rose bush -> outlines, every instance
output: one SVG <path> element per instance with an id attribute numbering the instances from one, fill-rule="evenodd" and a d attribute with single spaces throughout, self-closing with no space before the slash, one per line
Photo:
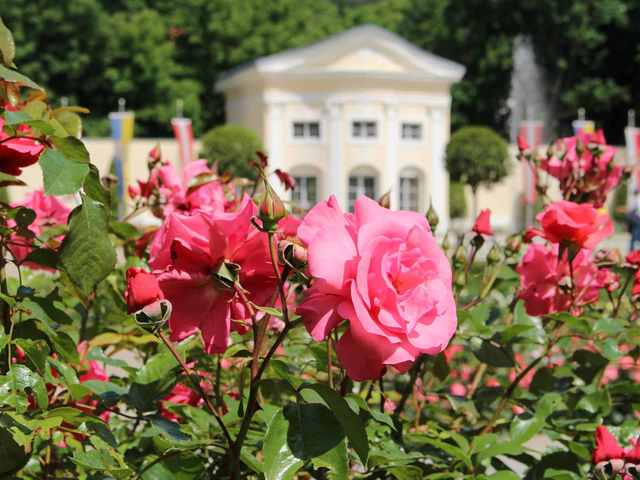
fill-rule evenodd
<path id="1" fill-rule="evenodd" d="M 14 186 L 23 190 L 22 202 L 0 205 L 0 478 L 41 479 L 414 479 L 535 480 L 539 479 L 638 478 L 640 418 L 640 252 L 621 253 L 604 247 L 613 225 L 601 208 L 608 193 L 626 176 L 600 132 L 561 139 L 541 157 L 519 138 L 520 159 L 532 168 L 544 206 L 535 223 L 503 239 L 492 228 L 490 210 L 483 210 L 468 233 L 456 239 L 439 228 L 435 208 L 424 213 L 393 211 L 365 197 L 357 199 L 352 213 L 342 211 L 335 198 L 326 199 L 298 218 L 274 192 L 271 181 L 295 190 L 295 180 L 281 169 L 271 172 L 266 155 L 260 153 L 243 171 L 253 171 L 252 179 L 233 178 L 204 161 L 194 161 L 179 172 L 156 147 L 148 155 L 149 178 L 130 186 L 126 205 L 118 205 L 113 182 L 103 180 L 77 135 L 80 107 L 51 108 L 41 87 L 14 68 L 11 35 L 0 23 L 0 188 Z M 23 184 L 22 169 L 39 163 L 45 191 Z M 557 180 L 562 197 L 550 198 L 547 186 Z M 153 227 L 137 228 L 136 219 L 143 214 Z"/>

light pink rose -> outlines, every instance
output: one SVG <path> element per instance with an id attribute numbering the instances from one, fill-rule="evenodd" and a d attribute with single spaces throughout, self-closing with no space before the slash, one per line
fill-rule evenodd
<path id="1" fill-rule="evenodd" d="M 534 316 L 563 311 L 570 311 L 579 312 L 584 305 L 597 301 L 599 295 L 599 291 L 604 285 L 602 276 L 591 260 L 591 252 L 584 249 L 580 250 L 573 260 L 573 280 L 575 284 L 573 295 L 570 290 L 571 280 L 571 272 L 569 267 L 567 251 L 565 250 L 562 260 L 558 258 L 559 248 L 557 244 L 548 245 L 536 244 L 530 244 L 520 263 L 516 269 L 520 275 L 520 289 L 518 295 L 524 302 L 527 313 Z"/>
<path id="2" fill-rule="evenodd" d="M 231 262 L 240 266 L 239 282 L 247 292 L 248 300 L 264 306 L 273 296 L 277 280 L 270 260 L 267 235 L 258 231 L 251 223 L 251 218 L 256 215 L 257 209 L 249 197 L 245 196 L 237 212 L 210 212 L 198 211 L 190 215 L 175 212 L 171 214 L 158 232 L 152 244 L 149 264 L 153 269 L 165 298 L 172 303 L 172 312 L 169 323 L 173 339 L 180 340 L 200 330 L 202 334 L 207 352 L 223 352 L 226 348 L 231 327 L 243 332 L 250 317 L 243 304 L 234 290 L 223 285 L 215 276 L 223 262 Z"/>
<path id="3" fill-rule="evenodd" d="M 337 354 L 348 375 L 355 380 L 377 379 L 388 365 L 405 372 L 420 354 L 434 355 L 444 351 L 454 333 L 457 325 L 456 310 L 452 292 L 452 274 L 448 261 L 431 232 L 425 216 L 414 212 L 392 211 L 381 207 L 374 201 L 363 196 L 356 200 L 354 214 L 343 214 L 334 197 L 315 206 L 305 217 L 298 230 L 298 236 L 308 248 L 308 263 L 313 282 L 298 309 L 312 338 L 321 341 L 345 319 L 348 327 L 336 346 Z"/>

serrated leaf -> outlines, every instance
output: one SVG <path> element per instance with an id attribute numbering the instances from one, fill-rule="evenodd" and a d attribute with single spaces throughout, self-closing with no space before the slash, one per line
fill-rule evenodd
<path id="1" fill-rule="evenodd" d="M 110 206 L 111 200 L 111 193 L 102 184 L 98 170 L 96 166 L 90 163 L 89 168 L 89 172 L 84 181 L 83 188 L 85 193 L 91 198 L 107 206 Z"/>
<path id="2" fill-rule="evenodd" d="M 77 208 L 72 214 L 69 224 L 69 232 L 65 237 L 60 252 L 60 266 L 64 270 L 83 296 L 88 296 L 96 287 L 112 270 L 116 261 L 116 253 L 108 234 L 108 213 L 104 206 L 88 197 L 84 197 L 82 206 Z"/>
<path id="3" fill-rule="evenodd" d="M 319 384 L 305 384 L 299 390 L 310 389 L 318 394 L 331 410 L 340 423 L 352 446 L 358 455 L 362 464 L 366 467 L 369 451 L 369 445 L 365 426 L 362 420 L 349 406 L 345 399 L 332 389 L 325 385 Z"/>
<path id="4" fill-rule="evenodd" d="M 39 90 L 43 90 L 44 89 L 27 77 L 14 70 L 8 68 L 3 65 L 0 65 L 0 79 L 1 79 L 7 82 L 17 84 L 17 85 Z"/>
<path id="5" fill-rule="evenodd" d="M 85 163 L 80 163 L 65 156 L 61 151 L 49 149 L 45 149 L 45 151 L 41 154 L 39 162 L 42 170 L 45 193 L 48 195 L 60 195 L 71 194 L 79 191 L 83 184 L 85 178 L 89 172 L 89 165 Z"/>
<path id="6" fill-rule="evenodd" d="M 6 26 L 0 17 L 0 59 L 4 65 L 9 66 L 9 67 L 14 66 L 15 50 L 15 45 L 13 37 L 11 32 Z"/>

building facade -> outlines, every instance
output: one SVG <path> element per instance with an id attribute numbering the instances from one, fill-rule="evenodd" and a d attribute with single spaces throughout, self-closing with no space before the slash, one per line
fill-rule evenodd
<path id="1" fill-rule="evenodd" d="M 450 134 L 450 85 L 462 78 L 465 70 L 463 66 L 419 49 L 398 36 L 379 27 L 367 25 L 346 31 L 309 46 L 264 57 L 228 73 L 215 86 L 226 96 L 227 121 L 253 129 L 263 137 L 272 169 L 281 168 L 296 178 L 297 186 L 289 198 L 296 206 L 305 209 L 333 194 L 344 209 L 350 209 L 356 197 L 362 194 L 377 198 L 389 190 L 392 208 L 426 211 L 431 200 L 446 228 L 448 216 L 448 178 L 444 164 L 444 151 Z"/>

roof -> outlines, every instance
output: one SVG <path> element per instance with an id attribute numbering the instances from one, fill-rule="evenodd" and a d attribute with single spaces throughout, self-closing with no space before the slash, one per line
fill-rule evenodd
<path id="1" fill-rule="evenodd" d="M 460 80 L 465 72 L 465 66 L 421 49 L 394 33 L 375 25 L 362 25 L 333 35 L 312 44 L 263 57 L 239 66 L 224 73 L 216 85 L 216 90 L 223 91 L 232 86 L 242 82 L 256 74 L 260 76 L 284 74 L 290 75 L 317 76 L 328 73 L 313 66 L 323 59 L 327 60 L 336 59 L 362 48 L 373 49 L 411 66 L 413 71 L 406 76 L 414 80 L 425 80 L 452 83 Z M 347 72 L 334 71 L 330 74 L 353 74 L 353 71 Z M 395 76 L 402 77 L 401 73 Z"/>

